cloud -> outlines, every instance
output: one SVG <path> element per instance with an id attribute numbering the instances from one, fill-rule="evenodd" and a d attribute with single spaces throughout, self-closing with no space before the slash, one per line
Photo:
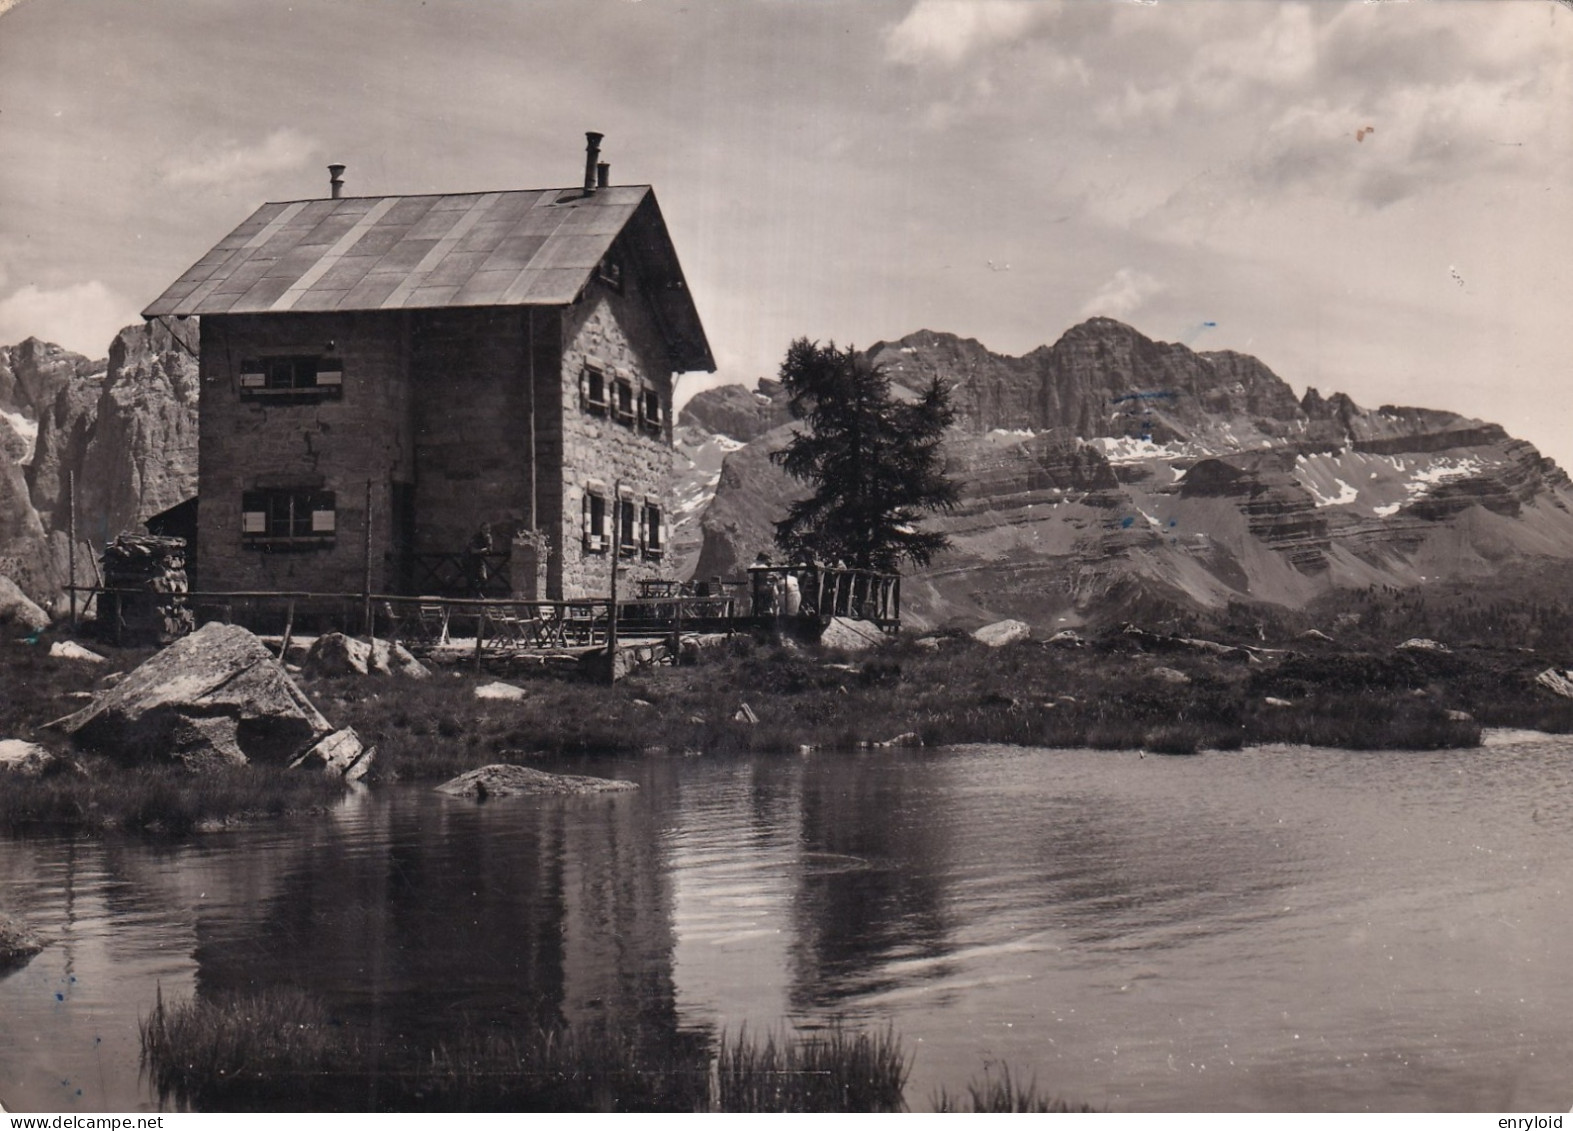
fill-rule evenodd
<path id="1" fill-rule="evenodd" d="M 14 343 L 33 336 L 91 357 L 102 357 L 119 329 L 137 320 L 137 312 L 133 306 L 96 279 L 55 289 L 43 289 L 34 284 L 27 284 L 0 301 L 0 342 Z"/>
<path id="2" fill-rule="evenodd" d="M 1118 270 L 1080 310 L 1079 317 L 1105 316 L 1120 319 L 1128 318 L 1142 308 L 1150 298 L 1167 289 L 1166 285 L 1147 273 L 1124 266 Z"/>
<path id="3" fill-rule="evenodd" d="M 909 13 L 886 34 L 887 57 L 896 62 L 911 64 L 935 63 L 952 67 L 970 54 L 1019 39 L 1037 24 L 1052 16 L 1056 4 L 1021 0 L 920 0 Z"/>
<path id="4" fill-rule="evenodd" d="M 258 144 L 247 146 L 231 141 L 219 147 L 172 160 L 164 170 L 164 181 L 175 186 L 208 187 L 253 181 L 272 173 L 295 169 L 309 162 L 322 149 L 318 142 L 289 128 L 281 128 L 271 133 Z"/>

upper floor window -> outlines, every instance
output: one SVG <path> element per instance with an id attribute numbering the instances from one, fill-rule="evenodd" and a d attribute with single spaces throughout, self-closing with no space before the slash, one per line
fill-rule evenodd
<path id="1" fill-rule="evenodd" d="M 635 420 L 634 390 L 631 381 L 623 377 L 617 377 L 613 383 L 613 407 L 614 413 L 619 422 L 631 426 Z"/>
<path id="2" fill-rule="evenodd" d="M 610 255 L 601 260 L 598 270 L 598 278 L 615 291 L 621 292 L 623 287 L 623 277 L 621 264 Z"/>
<path id="3" fill-rule="evenodd" d="M 640 392 L 640 423 L 645 430 L 653 435 L 660 435 L 663 425 L 662 399 L 658 389 L 647 387 Z"/>
<path id="4" fill-rule="evenodd" d="M 242 498 L 242 545 L 248 548 L 263 549 L 309 549 L 332 547 L 336 533 L 335 493 L 313 489 L 273 488 L 244 492 Z"/>
<path id="5" fill-rule="evenodd" d="M 341 359 L 316 355 L 273 355 L 242 360 L 240 374 L 240 390 L 243 399 L 337 399 L 342 396 L 343 368 Z"/>
<path id="6" fill-rule="evenodd" d="M 599 366 L 593 363 L 586 363 L 583 372 L 582 390 L 585 409 L 600 414 L 605 414 L 608 408 L 606 380 L 604 372 Z"/>

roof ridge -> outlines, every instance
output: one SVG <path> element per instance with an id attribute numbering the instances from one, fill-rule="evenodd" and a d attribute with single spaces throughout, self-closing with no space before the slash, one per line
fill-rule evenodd
<path id="1" fill-rule="evenodd" d="M 574 192 L 584 196 L 582 184 L 573 186 L 480 190 L 468 190 L 448 192 L 413 193 L 391 193 L 334 197 L 312 197 L 290 200 L 264 201 L 258 206 L 321 203 L 330 203 L 337 201 L 397 199 L 414 199 L 428 197 L 476 196 L 493 194 L 524 193 Z M 602 191 L 620 189 L 654 189 L 652 184 L 628 184 L 622 185 L 601 186 L 593 196 Z"/>

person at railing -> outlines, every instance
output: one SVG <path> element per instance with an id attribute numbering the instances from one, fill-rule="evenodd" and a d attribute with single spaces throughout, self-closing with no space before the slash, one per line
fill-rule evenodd
<path id="1" fill-rule="evenodd" d="M 785 571 L 782 586 L 782 597 L 780 610 L 783 615 L 790 617 L 796 617 L 799 613 L 801 602 L 801 593 L 799 581 L 795 571 Z"/>
<path id="2" fill-rule="evenodd" d="M 495 548 L 491 524 L 483 523 L 469 543 L 465 555 L 466 584 L 475 597 L 483 596 L 489 576 L 488 555 L 493 553 Z"/>

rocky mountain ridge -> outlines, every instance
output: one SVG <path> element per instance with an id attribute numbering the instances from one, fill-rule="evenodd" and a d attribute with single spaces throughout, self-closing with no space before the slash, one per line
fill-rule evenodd
<path id="1" fill-rule="evenodd" d="M 108 359 L 95 361 L 34 338 L 0 350 L 0 496 L 0 573 L 10 577 L 36 602 L 57 605 L 68 578 L 69 480 L 73 472 L 76 480 L 77 583 L 90 584 L 94 577 L 91 557 L 119 532 L 139 528 L 145 519 L 195 494 L 196 482 L 198 377 L 196 360 L 165 326 L 151 323 L 124 327 L 111 344 Z"/>
<path id="2" fill-rule="evenodd" d="M 1096 318 L 1072 327 L 1053 344 L 1016 358 L 995 354 L 974 341 L 927 330 L 869 348 L 867 357 L 886 368 L 898 393 L 913 394 L 936 375 L 951 388 L 958 421 L 946 444 L 950 466 L 964 488 L 962 505 L 931 523 L 951 536 L 953 548 L 905 585 L 906 612 L 921 624 L 1009 616 L 1048 626 L 1113 615 L 1133 595 L 1202 609 L 1251 600 L 1299 609 L 1332 591 L 1492 576 L 1504 561 L 1526 558 L 1573 561 L 1573 485 L 1558 466 L 1496 425 L 1433 409 L 1386 406 L 1367 411 L 1346 396 L 1309 390 L 1300 397 L 1260 359 L 1231 351 L 1196 352 L 1181 344 L 1155 342 L 1113 319 Z M 772 522 L 801 490 L 768 461 L 768 453 L 786 444 L 793 425 L 773 387 L 753 393 L 735 386 L 695 395 L 679 420 L 694 435 L 741 445 L 725 456 L 700 522 L 695 575 L 731 574 L 771 544 Z M 744 436 L 704 431 L 742 421 Z"/>

